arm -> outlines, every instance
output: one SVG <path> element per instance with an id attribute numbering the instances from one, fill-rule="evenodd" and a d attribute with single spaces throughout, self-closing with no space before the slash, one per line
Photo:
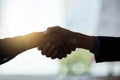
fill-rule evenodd
<path id="1" fill-rule="evenodd" d="M 105 37 L 101 36 L 96 37 L 99 39 L 99 44 L 97 44 L 97 43 L 94 38 L 94 37 L 86 35 L 79 33 L 74 33 L 74 37 L 70 40 L 78 47 L 76 48 L 83 48 L 89 50 L 95 54 L 95 58 L 96 62 L 107 62 L 116 61 L 120 61 L 120 38 L 116 37 L 108 37 L 104 36 Z M 96 45 L 100 47 L 99 48 L 98 50 L 97 49 Z M 96 51 L 94 50 L 97 50 L 97 52 L 96 54 Z"/>
<path id="2" fill-rule="evenodd" d="M 61 47 L 62 48 L 66 45 L 64 44 L 61 46 L 56 45 L 54 46 L 56 47 L 52 49 L 52 45 L 53 47 L 54 43 L 51 43 L 49 47 L 47 47 L 47 44 L 45 47 L 46 49 L 44 50 L 42 50 L 43 54 L 48 54 L 46 52 L 53 52 L 56 50 L 55 48 L 59 49 L 60 49 L 60 51 L 63 51 L 60 53 L 63 53 L 65 55 L 72 53 L 70 52 L 72 51 L 74 51 L 76 47 L 78 48 L 82 48 L 90 50 L 92 50 L 94 46 L 94 41 L 93 37 L 85 35 L 80 33 L 74 32 L 64 28 L 58 27 L 60 26 L 54 26 L 56 27 L 52 27 L 48 28 L 46 32 L 45 33 L 46 35 L 51 34 L 59 34 L 61 37 L 62 39 L 63 37 L 65 42 L 63 42 L 68 44 L 68 48 L 69 47 L 71 48 L 67 51 L 69 51 L 68 53 L 65 51 L 67 49 L 61 50 Z M 56 57 L 52 57 L 52 55 L 55 53 L 50 53 L 50 55 L 49 56 L 54 59 L 55 58 L 59 58 L 59 57 L 57 54 Z M 51 48 L 50 50 L 48 49 L 47 48 L 49 48 L 50 46 Z M 62 54 L 60 54 L 58 55 L 62 55 Z M 58 39 L 60 39 L 59 37 Z M 48 50 L 46 51 L 46 50 L 47 49 Z M 70 51 L 69 50 L 71 50 L 71 51 Z"/>
<path id="3" fill-rule="evenodd" d="M 97 43 L 94 38 L 94 37 L 89 36 L 78 33 L 77 34 L 75 33 L 76 36 L 73 38 L 73 42 L 77 45 L 78 48 L 82 48 L 87 49 L 94 53 L 95 54 L 95 58 L 96 62 L 107 62 L 116 61 L 120 61 L 120 38 L 116 37 L 112 37 L 100 36 L 97 37 L 98 39 L 99 44 L 97 44 Z M 99 49 L 97 51 L 97 47 L 98 45 Z"/>
<path id="4" fill-rule="evenodd" d="M 74 34 L 70 41 L 74 43 L 75 44 L 77 48 L 81 48 L 86 49 L 92 51 L 94 46 L 94 40 L 92 36 L 90 36 L 79 33 L 74 32 Z"/>
<path id="5" fill-rule="evenodd" d="M 95 51 L 97 47 L 96 48 L 96 44 L 97 46 L 99 46 L 99 51 L 98 49 L 97 53 L 93 53 L 95 54 L 95 58 L 96 62 L 107 62 L 116 61 L 120 61 L 120 38 L 116 37 L 108 37 L 104 36 L 106 37 L 102 37 L 98 36 L 97 38 L 99 39 L 99 44 L 98 45 L 97 44 L 94 39 L 94 37 L 85 35 L 78 33 L 73 33 L 75 34 L 73 38 L 71 39 L 74 44 L 79 48 L 82 48 L 90 50 L 91 52 L 95 52 L 94 49 Z"/>
<path id="6" fill-rule="evenodd" d="M 28 35 L 21 36 L 10 38 L 0 39 L 0 59 L 8 58 L 8 60 L 4 61 L 3 62 L 3 63 L 9 60 L 10 59 L 11 59 L 22 52 L 27 50 L 33 48 L 37 47 L 40 39 L 43 35 L 43 33 L 41 32 L 33 32 L 35 33 L 26 34 Z"/>
<path id="7" fill-rule="evenodd" d="M 102 37 L 98 36 L 97 39 L 99 41 L 96 41 L 96 38 L 92 36 L 85 35 L 80 33 L 75 32 L 62 28 L 58 26 L 56 26 L 54 27 L 48 28 L 46 34 L 52 33 L 56 33 L 62 35 L 68 43 L 71 42 L 78 48 L 83 48 L 89 50 L 95 54 L 96 63 L 97 62 L 112 61 L 120 61 L 120 49 L 119 51 L 120 47 L 120 38 L 110 37 Z M 98 42 L 99 44 L 96 43 Z M 66 54 L 65 52 L 64 54 Z"/>
<path id="8" fill-rule="evenodd" d="M 57 26 L 53 27 L 51 27 L 47 29 L 46 34 L 55 33 L 56 34 L 57 33 L 66 39 L 66 41 L 71 42 L 78 48 L 82 48 L 90 50 L 92 50 L 94 46 L 94 40 L 92 36 L 85 35 L 80 33 L 74 32 L 64 28 Z"/>
<path id="9" fill-rule="evenodd" d="M 70 51 L 76 48 L 74 48 L 69 44 L 68 43 L 63 37 L 60 36 L 62 35 L 56 34 L 49 34 L 45 35 L 44 32 L 33 32 L 35 33 L 31 33 L 26 35 L 10 38 L 2 39 L 0 39 L 0 64 L 4 63 L 13 58 L 17 55 L 21 53 L 22 52 L 23 52 L 32 48 L 39 47 L 39 50 L 42 50 L 42 54 L 47 56 L 48 58 L 50 54 L 51 55 L 50 53 L 54 53 L 51 58 L 55 58 L 57 54 L 58 56 L 58 58 L 61 59 L 61 58 L 66 56 L 67 55 L 62 53 L 68 53 L 72 52 Z M 56 46 L 55 49 L 59 52 L 54 51 L 56 52 L 51 52 L 51 48 L 52 49 L 55 47 L 53 46 L 54 47 L 48 46 L 47 47 L 43 45 L 51 44 L 51 43 L 55 45 Z M 59 55 L 60 54 L 62 55 Z"/>

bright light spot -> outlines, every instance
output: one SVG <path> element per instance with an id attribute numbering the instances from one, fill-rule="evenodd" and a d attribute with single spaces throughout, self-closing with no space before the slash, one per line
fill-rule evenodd
<path id="1" fill-rule="evenodd" d="M 2 26 L 0 30 L 0 38 L 3 38 L 17 36 L 22 35 L 33 32 L 39 31 L 43 31 L 48 27 L 49 27 L 57 25 L 62 25 L 64 24 L 63 13 L 63 1 L 61 0 L 2 0 Z M 21 54 L 14 59 L 9 62 L 5 64 L 0 67 L 1 74 L 56 74 L 57 72 L 58 67 L 57 60 L 52 60 L 41 55 L 39 50 L 33 49 L 28 51 L 27 51 L 22 54 Z"/>

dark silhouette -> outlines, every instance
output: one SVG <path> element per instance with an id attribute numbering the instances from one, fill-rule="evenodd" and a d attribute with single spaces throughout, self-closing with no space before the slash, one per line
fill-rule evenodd
<path id="1" fill-rule="evenodd" d="M 96 36 L 90 36 L 75 32 L 68 30 L 64 28 L 58 27 L 60 26 L 54 26 L 56 27 L 52 27 L 48 28 L 45 32 L 35 32 L 21 36 L 10 38 L 0 39 L 0 62 L 1 64 L 6 62 L 13 58 L 22 52 L 33 48 L 38 48 L 38 50 L 41 50 L 43 55 L 47 55 L 45 56 L 50 57 L 53 59 L 57 58 L 61 59 L 67 57 L 67 54 L 69 54 L 77 48 L 82 48 L 90 50 L 91 52 L 95 54 L 95 58 L 97 62 L 112 61 L 120 61 L 120 38 L 114 37 Z"/>
<path id="2" fill-rule="evenodd" d="M 96 63 L 97 62 L 112 61 L 120 61 L 120 39 L 119 37 L 115 37 L 99 36 L 90 36 L 75 32 L 73 32 L 69 30 L 62 28 L 58 26 L 54 27 L 48 28 L 46 34 L 54 33 L 54 34 L 56 33 L 62 35 L 62 38 L 63 36 L 65 40 L 72 43 L 72 45 L 76 46 L 76 48 L 82 48 L 90 50 L 91 52 L 95 54 Z M 49 53 L 50 54 L 54 54 L 54 53 L 50 53 L 52 50 L 50 51 L 47 49 L 46 48 L 47 52 L 43 51 L 45 50 L 42 50 L 44 54 L 45 54 Z M 52 45 L 52 44 L 50 44 L 51 46 L 48 47 L 48 48 L 51 47 Z M 66 54 L 68 53 L 64 53 L 62 54 Z M 54 51 L 54 48 L 53 50 Z"/>
<path id="3" fill-rule="evenodd" d="M 51 55 L 51 58 L 57 58 L 62 59 L 60 58 L 66 57 L 66 54 L 63 55 L 63 53 L 71 53 L 72 50 L 76 50 L 74 49 L 76 48 L 71 45 L 69 44 L 72 44 L 67 41 L 65 41 L 65 39 L 60 36 L 62 35 L 50 33 L 51 34 L 43 34 L 46 32 L 34 32 L 26 35 L 20 36 L 19 36 L 11 38 L 0 39 L 0 64 L 4 63 L 8 61 L 16 56 L 22 52 L 23 52 L 30 49 L 35 48 L 39 46 L 39 50 L 41 48 L 43 50 L 42 52 L 43 54 L 47 52 L 44 51 L 48 51 L 51 53 L 51 49 L 52 51 L 55 46 L 55 51 L 53 55 Z M 44 47 L 48 46 L 49 48 L 49 44 L 55 45 L 51 47 L 50 46 L 49 50 L 47 50 L 49 49 Z M 48 57 L 49 57 L 49 54 L 44 54 Z"/>

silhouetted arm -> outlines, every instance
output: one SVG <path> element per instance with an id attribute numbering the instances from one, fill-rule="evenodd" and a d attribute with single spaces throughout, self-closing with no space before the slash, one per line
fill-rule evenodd
<path id="1" fill-rule="evenodd" d="M 35 33 L 26 34 L 28 35 L 21 36 L 10 38 L 0 39 L 0 63 L 3 63 L 13 58 L 17 55 L 20 54 L 20 53 L 32 48 L 34 48 L 38 46 L 39 41 L 43 34 L 42 32 L 33 32 Z"/>
<path id="2" fill-rule="evenodd" d="M 62 35 L 65 39 L 65 41 L 68 41 L 70 45 L 70 42 L 76 46 L 74 47 L 86 49 L 91 51 L 91 52 L 95 54 L 96 63 L 97 62 L 106 62 L 111 61 L 109 62 L 114 61 L 120 61 L 120 37 L 116 37 L 100 36 L 91 36 L 83 34 L 76 32 L 71 31 L 67 29 L 57 26 L 52 27 L 48 28 L 46 34 L 54 33 Z M 68 53 L 64 53 L 62 54 L 66 54 Z M 50 51 L 45 51 L 48 52 Z M 50 53 L 53 54 L 55 53 Z M 61 48 L 60 46 L 59 48 Z"/>
<path id="3" fill-rule="evenodd" d="M 113 37 L 103 36 L 99 36 L 93 37 L 95 36 L 89 36 L 78 33 L 75 33 L 73 40 L 74 44 L 75 43 L 78 48 L 82 48 L 90 50 L 93 54 L 94 52 L 96 62 L 109 62 L 116 61 L 120 61 L 120 38 L 118 37 Z M 98 38 L 98 44 L 97 42 L 95 38 Z"/>

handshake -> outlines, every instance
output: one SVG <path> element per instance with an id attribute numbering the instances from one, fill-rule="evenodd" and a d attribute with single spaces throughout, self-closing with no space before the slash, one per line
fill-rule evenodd
<path id="1" fill-rule="evenodd" d="M 72 41 L 72 40 L 74 36 L 73 32 L 66 29 L 60 28 L 62 27 L 54 26 L 56 27 L 51 27 L 46 30 L 46 31 L 42 33 L 44 35 L 38 40 L 40 40 L 38 46 L 38 50 L 41 50 L 42 55 L 46 55 L 47 57 L 51 57 L 53 59 L 57 58 L 61 59 L 66 57 L 68 53 L 69 54 L 72 52 L 70 51 L 74 51 L 76 47 L 76 46 Z"/>
<path id="2" fill-rule="evenodd" d="M 13 37 L 15 38 L 10 38 L 0 39 L 0 54 L 1 52 L 0 57 L 1 55 L 0 60 L 1 61 L 0 64 L 1 64 L 8 61 L 9 60 L 13 58 L 18 55 L 18 54 L 23 52 L 32 48 L 36 48 L 36 47 L 43 53 L 41 54 L 48 56 L 46 57 L 51 57 L 53 59 L 57 59 L 55 58 L 61 59 L 67 57 L 68 53 L 69 54 L 77 48 L 82 48 L 90 50 L 94 50 L 93 49 L 94 42 L 93 37 L 85 35 L 80 33 L 74 32 L 64 28 L 62 28 L 58 26 L 53 26 L 55 27 L 49 27 L 46 31 L 42 32 L 35 32 L 21 36 Z M 7 56 L 7 60 L 6 58 Z"/>
<path id="3" fill-rule="evenodd" d="M 93 39 L 89 36 L 84 35 L 79 33 L 73 32 L 67 29 L 59 27 L 60 26 L 56 26 L 52 27 L 49 27 L 46 31 L 42 32 L 39 33 L 39 32 L 34 35 L 39 35 L 36 38 L 36 46 L 34 46 L 38 48 L 38 50 L 41 50 L 42 54 L 42 55 L 46 55 L 47 57 L 51 57 L 53 59 L 57 58 L 60 59 L 67 57 L 68 53 L 69 54 L 77 48 L 81 48 L 90 49 L 88 50 L 92 49 L 92 41 Z"/>

